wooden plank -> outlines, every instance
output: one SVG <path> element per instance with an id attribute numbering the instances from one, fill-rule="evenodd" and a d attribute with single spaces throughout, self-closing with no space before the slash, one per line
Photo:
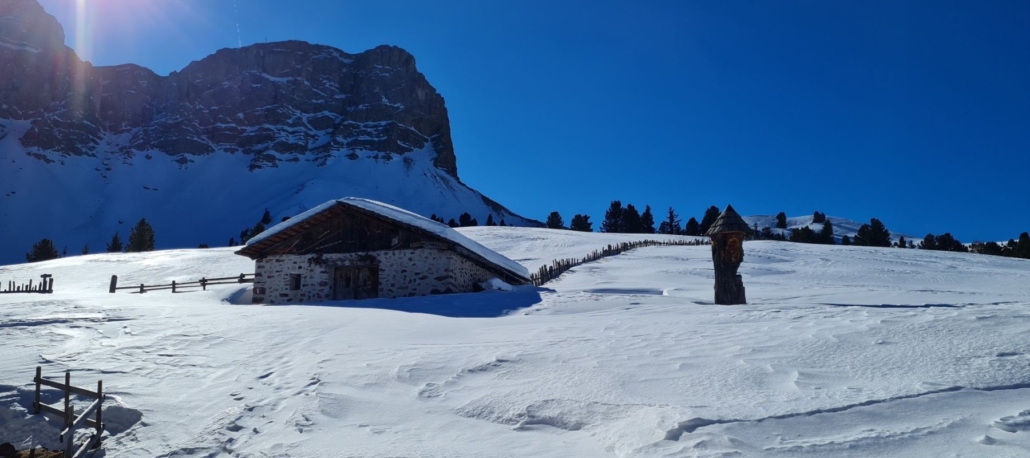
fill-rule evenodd
<path id="1" fill-rule="evenodd" d="M 91 413 L 101 404 L 101 400 L 97 399 L 88 407 L 73 421 L 71 425 L 65 428 L 60 434 L 61 441 L 63 442 L 65 436 L 74 430 L 80 424 L 84 422 Z"/>
<path id="2" fill-rule="evenodd" d="M 67 386 L 61 383 L 43 378 L 34 379 L 35 382 L 62 390 L 85 396 L 91 397 L 95 399 L 99 398 L 99 394 L 93 391 L 73 386 Z"/>
<path id="3" fill-rule="evenodd" d="M 54 415 L 55 419 L 62 420 L 66 417 L 63 410 L 56 408 L 46 404 L 40 403 L 39 406 L 41 413 Z"/>
<path id="4" fill-rule="evenodd" d="M 41 414 L 47 414 L 52 415 L 52 419 L 53 418 L 60 421 L 64 420 L 65 416 L 64 412 L 60 409 L 56 408 L 52 406 L 40 403 L 39 405 Z M 98 425 L 96 421 L 88 418 L 83 421 L 84 425 L 91 428 L 98 429 Z"/>

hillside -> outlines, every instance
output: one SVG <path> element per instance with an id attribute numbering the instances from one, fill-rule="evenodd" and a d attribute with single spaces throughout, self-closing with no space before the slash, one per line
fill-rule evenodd
<path id="1" fill-rule="evenodd" d="M 224 249 L 81 256 L 35 264 L 0 267 L 0 281 L 56 276 L 53 296 L 0 295 L 0 368 L 0 439 L 35 431 L 42 442 L 56 438 L 56 429 L 26 415 L 36 365 L 52 376 L 73 369 L 73 380 L 103 379 L 115 402 L 105 456 L 338 456 L 743 457 L 1016 456 L 1030 455 L 1030 341 L 1030 295 L 1025 288 L 1030 261 L 971 254 L 799 244 L 747 241 L 742 270 L 749 306 L 713 306 L 710 248 L 705 246 L 647 247 L 576 268 L 541 289 L 301 306 L 255 306 L 230 303 L 243 292 L 233 285 L 195 293 L 107 294 L 109 276 L 116 273 L 125 284 L 249 272 L 253 263 Z M 549 258 L 581 254 L 634 235 L 579 233 L 541 229 L 481 227 L 460 229 L 466 235 L 534 269 Z"/>
<path id="2" fill-rule="evenodd" d="M 754 215 L 742 217 L 751 226 L 757 225 L 760 230 L 766 227 L 771 227 L 773 232 L 789 237 L 792 230 L 808 227 L 818 234 L 822 229 L 823 223 L 813 223 L 813 215 L 790 217 L 786 219 L 787 229 L 776 229 L 776 215 Z M 862 225 L 869 222 L 859 222 L 849 219 L 832 216 L 826 216 L 833 226 L 835 242 L 840 245 L 842 237 L 846 235 L 853 239 Z M 891 231 L 891 240 L 896 242 L 902 235 L 908 240 L 917 240 L 910 235 Z"/>
<path id="3" fill-rule="evenodd" d="M 86 245 L 99 251 L 117 230 L 124 240 L 131 226 L 144 217 L 156 228 L 158 247 L 221 246 L 258 221 L 266 207 L 277 221 L 339 196 L 365 197 L 397 205 L 427 216 L 435 213 L 449 220 L 466 211 L 483 223 L 489 216 L 513 225 L 540 225 L 535 221 L 523 218 L 461 182 L 444 99 L 417 69 L 414 56 L 395 46 L 380 46 L 358 53 L 297 41 L 266 43 L 218 51 L 164 77 L 138 65 L 92 66 L 64 44 L 63 27 L 34 0 L 0 0 L 0 167 L 0 263 L 20 262 L 31 244 L 45 237 L 76 254 Z"/>

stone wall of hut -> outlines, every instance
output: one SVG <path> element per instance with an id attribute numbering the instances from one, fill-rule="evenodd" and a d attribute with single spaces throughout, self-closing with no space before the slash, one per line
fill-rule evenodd
<path id="1" fill-rule="evenodd" d="M 468 292 L 474 291 L 478 283 L 499 275 L 448 249 L 421 248 L 406 250 L 380 251 L 365 253 L 308 255 L 278 255 L 256 260 L 253 303 L 280 304 L 315 302 L 333 300 L 335 268 L 374 265 L 378 266 L 379 279 L 378 298 L 392 298 Z M 293 275 L 300 275 L 300 289 L 291 290 Z"/>

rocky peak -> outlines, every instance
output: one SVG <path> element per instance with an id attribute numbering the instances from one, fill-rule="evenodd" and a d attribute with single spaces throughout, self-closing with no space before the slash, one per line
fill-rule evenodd
<path id="1" fill-rule="evenodd" d="M 63 29 L 55 17 L 47 13 L 36 0 L 0 0 L 0 46 L 26 47 L 38 51 L 63 49 L 65 37 Z"/>
<path id="2" fill-rule="evenodd" d="M 0 110 L 0 118 L 32 120 L 32 127 L 20 138 L 21 144 L 44 156 L 100 156 L 114 152 L 121 160 L 162 153 L 187 168 L 195 156 L 219 153 L 241 153 L 250 157 L 250 170 L 278 167 L 281 162 L 312 161 L 324 166 L 335 156 L 358 160 L 366 151 L 386 160 L 431 146 L 436 154 L 435 166 L 458 178 L 447 113 L 443 98 L 417 69 L 413 55 L 396 46 L 381 46 L 353 55 L 332 47 L 293 41 L 257 44 L 235 49 L 222 49 L 165 77 L 133 64 L 93 68 L 64 46 L 60 25 L 34 0 L 0 0 L 0 24 L 10 24 L 10 30 L 1 26 L 0 57 L 0 98 L 7 102 Z"/>

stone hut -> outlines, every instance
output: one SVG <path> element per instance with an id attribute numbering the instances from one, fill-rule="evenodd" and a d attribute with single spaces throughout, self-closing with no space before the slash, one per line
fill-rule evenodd
<path id="1" fill-rule="evenodd" d="M 372 200 L 357 198 L 344 198 L 330 201 L 276 225 L 255 237 L 236 253 L 256 260 L 253 302 L 273 304 L 378 298 L 389 298 L 471 292 L 479 290 L 479 284 L 494 277 L 514 285 L 530 283 L 528 271 L 521 265 L 471 240 L 448 226 L 396 207 Z"/>

